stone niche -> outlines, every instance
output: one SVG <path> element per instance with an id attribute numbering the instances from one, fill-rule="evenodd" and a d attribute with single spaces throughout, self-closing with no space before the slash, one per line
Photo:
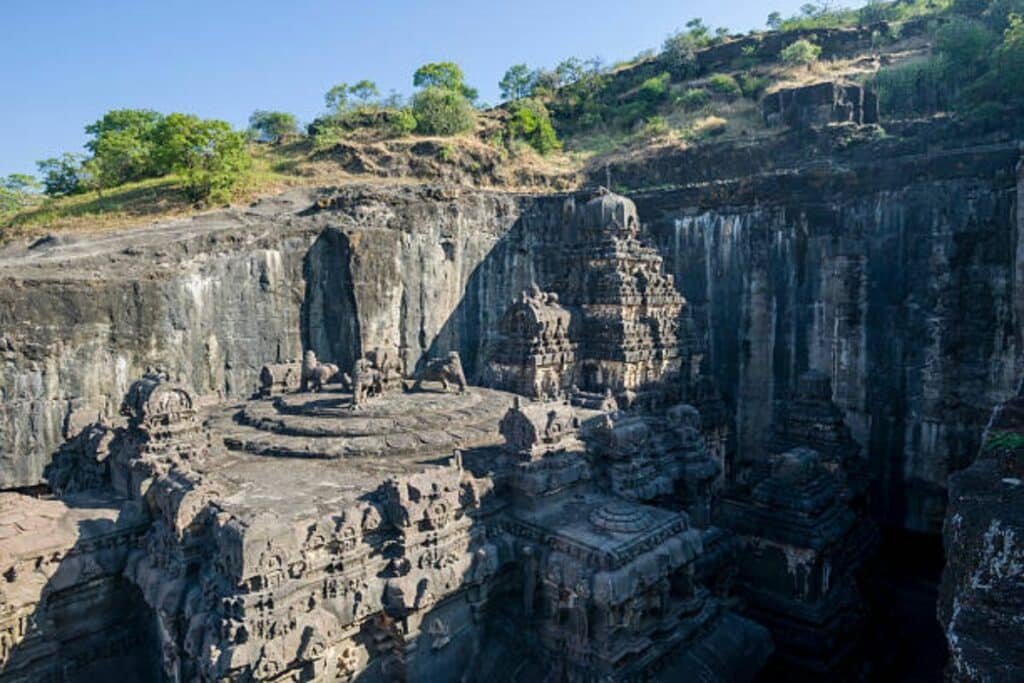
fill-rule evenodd
<path id="1" fill-rule="evenodd" d="M 811 85 L 782 89 L 765 96 L 761 104 L 762 116 L 766 124 L 771 127 L 782 125 L 798 128 L 820 127 L 833 123 L 853 123 L 859 125 L 876 124 L 879 120 L 879 100 L 874 92 L 860 85 L 840 82 L 822 82 Z"/>

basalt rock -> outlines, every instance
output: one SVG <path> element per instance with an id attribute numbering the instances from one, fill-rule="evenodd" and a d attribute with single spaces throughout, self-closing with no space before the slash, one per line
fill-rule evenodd
<path id="1" fill-rule="evenodd" d="M 53 676 L 59 680 L 83 680 L 90 672 L 119 671 L 148 680 L 460 680 L 487 669 L 486 659 L 518 652 L 517 668 L 494 673 L 495 680 L 516 680 L 527 671 L 561 681 L 641 680 L 675 671 L 698 672 L 709 681 L 750 681 L 773 647 L 764 629 L 728 611 L 721 598 L 693 580 L 705 533 L 692 527 L 685 513 L 620 498 L 596 477 L 581 423 L 601 416 L 560 403 L 530 402 L 478 387 L 462 395 L 433 392 L 391 393 L 353 412 L 351 394 L 332 390 L 251 401 L 250 406 L 278 410 L 281 429 L 271 421 L 246 425 L 229 405 L 209 406 L 199 420 L 194 395 L 154 373 L 133 383 L 122 404 L 129 421 L 106 445 L 104 473 L 86 466 L 88 447 L 65 454 L 64 491 L 87 489 L 103 506 L 78 515 L 126 520 L 102 538 L 111 551 L 93 558 L 95 538 L 57 535 L 37 519 L 62 519 L 85 500 L 76 494 L 50 503 L 3 499 L 4 563 L 2 681 Z M 691 434 L 677 477 L 688 480 L 702 452 Z M 670 412 L 671 423 L 693 431 L 700 417 L 690 408 Z M 88 619 L 66 600 L 46 597 L 89 592 Z M 463 421 L 473 403 L 508 407 L 505 413 L 477 409 L 478 427 Z M 400 431 L 398 415 L 418 424 L 414 433 Z M 131 634 L 111 648 L 102 638 L 124 632 Z M 344 459 L 330 456 L 339 443 L 349 445 Z"/>
<path id="2" fill-rule="evenodd" d="M 754 469 L 746 489 L 732 491 L 723 501 L 718 523 L 742 537 L 744 545 L 739 562 L 738 591 L 746 603 L 751 617 L 770 628 L 788 679 L 820 680 L 821 676 L 857 677 L 864 656 L 859 650 L 866 611 L 860 600 L 854 575 L 873 549 L 873 539 L 840 495 L 840 481 L 825 467 L 819 454 L 807 448 L 800 448 L 771 458 Z"/>
<path id="3" fill-rule="evenodd" d="M 1024 676 L 1024 648 L 1021 641 L 1021 615 L 1024 609 L 1024 482 L 1024 390 L 993 411 L 978 457 L 971 466 L 950 478 L 950 501 L 943 534 L 947 563 L 943 574 L 938 613 L 944 626 L 950 652 L 947 675 L 953 681 L 977 681 L 1016 680 Z"/>
<path id="4" fill-rule="evenodd" d="M 877 124 L 879 120 L 879 101 L 875 93 L 860 85 L 834 82 L 824 82 L 810 85 L 778 90 L 766 96 L 761 103 L 762 118 L 769 127 L 785 125 L 797 128 L 806 128 L 838 123 L 850 123 L 858 125 Z"/>

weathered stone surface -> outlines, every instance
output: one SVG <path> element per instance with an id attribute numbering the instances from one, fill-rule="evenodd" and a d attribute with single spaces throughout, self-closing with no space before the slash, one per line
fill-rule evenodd
<path id="1" fill-rule="evenodd" d="M 875 93 L 860 85 L 850 83 L 822 82 L 815 84 L 779 90 L 765 96 L 761 103 L 762 118 L 769 127 L 785 125 L 797 128 L 819 127 L 834 123 L 875 124 L 879 122 L 879 101 Z"/>
<path id="2" fill-rule="evenodd" d="M 771 458 L 751 471 L 747 487 L 733 491 L 724 499 L 718 523 L 738 534 L 746 544 L 739 561 L 738 592 L 745 599 L 751 616 L 772 631 L 780 659 L 786 662 L 787 676 L 818 680 L 824 675 L 856 676 L 864 657 L 858 650 L 865 614 L 854 578 L 854 571 L 862 565 L 873 548 L 874 539 L 840 495 L 841 480 L 826 469 L 818 452 L 801 448 Z"/>
<path id="3" fill-rule="evenodd" d="M 70 495 L 62 501 L 39 499 L 13 493 L 0 493 L 0 682 L 58 680 L 90 681 L 122 677 L 144 681 L 158 674 L 160 656 L 149 613 L 135 587 L 120 576 L 130 553 L 139 548 L 146 528 L 146 518 L 139 506 L 95 489 L 89 493 Z"/>
<path id="4" fill-rule="evenodd" d="M 1021 368 L 1020 267 L 1014 248 L 1020 241 L 1015 145 L 941 151 L 931 155 L 899 155 L 900 150 L 872 145 L 862 151 L 885 157 L 885 165 L 847 157 L 850 166 L 816 173 L 800 168 L 730 183 L 714 183 L 634 196 L 708 344 L 708 369 L 736 411 L 737 451 L 757 459 L 773 420 L 773 405 L 791 396 L 802 373 L 814 367 L 831 376 L 834 399 L 868 458 L 875 500 L 886 523 L 935 534 L 942 524 L 947 476 L 972 461 L 989 409 L 1011 393 Z"/>
<path id="5" fill-rule="evenodd" d="M 1023 220 L 1015 204 L 1024 185 L 1015 144 L 934 143 L 930 132 L 871 142 L 833 129 L 808 135 L 836 152 L 829 167 L 805 163 L 818 149 L 734 149 L 713 169 L 697 163 L 708 149 L 667 153 L 648 168 L 617 168 L 627 186 L 677 185 L 624 198 L 596 192 L 538 197 L 431 187 L 349 187 L 96 239 L 4 248 L 0 262 L 0 487 L 33 486 L 60 445 L 47 479 L 69 510 L 77 496 L 103 488 L 103 508 L 142 511 L 138 538 L 104 568 L 107 585 L 79 603 L 61 602 L 89 581 L 77 576 L 50 601 L 46 576 L 18 595 L 18 613 L 141 634 L 171 679 L 455 680 L 468 670 L 502 681 L 500 674 L 635 677 L 700 672 L 715 681 L 752 676 L 770 649 L 764 630 L 727 609 L 741 596 L 778 637 L 780 660 L 814 670 L 841 668 L 860 624 L 852 574 L 869 542 L 848 468 L 856 443 L 868 458 L 872 498 L 884 523 L 933 533 L 944 513 L 947 475 L 973 462 L 985 417 L 1020 375 Z M 1001 448 L 953 478 L 947 536 L 962 551 L 950 565 L 941 613 L 949 628 L 955 676 L 1014 674 L 994 652 L 1013 651 L 1011 606 L 1019 606 L 1013 551 L 1013 480 L 1021 478 L 1014 449 Z M 454 378 L 448 354 L 457 351 L 467 384 L 476 385 L 502 342 L 501 318 L 523 290 L 539 301 L 536 327 L 518 336 L 513 390 L 545 398 L 573 388 L 553 350 L 600 367 L 570 402 L 513 404 L 513 395 L 475 386 L 453 394 L 427 381 L 416 394 L 400 391 L 415 375 Z M 353 408 L 350 380 L 293 394 L 287 372 L 271 373 L 269 397 L 234 405 L 255 390 L 260 369 L 300 358 L 306 349 L 344 371 L 381 349 L 406 379 Z M 53 653 L 62 631 L 42 629 L 7 652 L 11 680 L 67 664 Z M 71 655 L 93 649 L 100 668 L 123 657 L 72 629 L 59 646 Z M 128 385 L 151 365 L 167 372 Z M 799 445 L 822 449 L 821 457 L 792 452 Z M 61 549 L 79 541 L 55 532 Z M 123 602 L 122 622 L 106 613 Z"/>
<path id="6" fill-rule="evenodd" d="M 971 466 L 951 476 L 949 507 L 943 533 L 947 563 L 943 574 L 938 613 L 944 626 L 950 652 L 947 674 L 953 681 L 1011 681 L 1024 677 L 1024 646 L 1021 639 L 1024 604 L 1024 482 L 1024 393 L 1019 394 L 996 408 L 989 423 L 979 456 Z"/>

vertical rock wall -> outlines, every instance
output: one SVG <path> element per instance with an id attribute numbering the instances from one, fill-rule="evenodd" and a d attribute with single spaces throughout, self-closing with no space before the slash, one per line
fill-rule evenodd
<path id="1" fill-rule="evenodd" d="M 226 250 L 208 251 L 207 239 L 170 246 L 161 259 L 148 252 L 134 256 L 131 245 L 111 254 L 80 256 L 69 249 L 43 270 L 5 268 L 0 275 L 0 489 L 39 484 L 43 470 L 59 443 L 96 419 L 118 420 L 119 402 L 130 382 L 151 366 L 161 367 L 202 394 L 234 397 L 251 395 L 261 364 L 276 358 L 298 358 L 301 352 L 299 313 L 303 295 L 301 262 L 311 239 L 302 234 L 280 240 L 236 246 Z"/>
<path id="2" fill-rule="evenodd" d="M 920 162 L 903 182 L 884 187 L 809 174 L 637 195 L 641 217 L 648 222 L 709 340 L 709 367 L 736 410 L 740 456 L 759 458 L 772 419 L 774 403 L 788 398 L 800 373 L 811 367 L 832 376 L 835 396 L 859 442 L 867 447 L 878 488 L 876 499 L 886 520 L 906 528 L 935 532 L 941 528 L 947 475 L 972 460 L 989 409 L 1011 391 L 1021 355 L 1019 220 L 1015 213 L 1014 156 L 1000 152 L 976 157 Z"/>

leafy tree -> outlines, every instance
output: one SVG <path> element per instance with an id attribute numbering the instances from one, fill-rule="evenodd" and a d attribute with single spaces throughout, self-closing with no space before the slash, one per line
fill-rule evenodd
<path id="1" fill-rule="evenodd" d="M 293 114 L 284 112 L 257 110 L 249 117 L 249 128 L 262 140 L 278 143 L 287 137 L 298 134 L 298 126 L 296 118 Z"/>
<path id="2" fill-rule="evenodd" d="M 1024 19 L 1020 14 L 1010 13 L 1008 17 L 1008 24 L 999 43 L 993 50 L 988 65 L 988 71 L 966 90 L 966 100 L 977 109 L 987 103 L 1019 104 L 1024 102 Z"/>
<path id="3" fill-rule="evenodd" d="M 529 96 L 537 82 L 537 72 L 532 71 L 526 64 L 516 64 L 509 68 L 499 82 L 499 86 L 503 98 L 507 100 L 517 100 Z"/>
<path id="4" fill-rule="evenodd" d="M 153 148 L 153 133 L 164 117 L 156 111 L 142 109 L 121 109 L 107 112 L 101 119 L 85 127 L 85 132 L 93 138 L 84 145 L 91 153 L 100 187 L 111 187 L 131 181 L 166 173 L 169 169 L 154 165 Z"/>
<path id="5" fill-rule="evenodd" d="M 605 64 L 603 58 L 599 56 L 595 56 L 587 59 L 583 64 L 585 73 L 594 75 L 603 73 L 605 69 Z"/>
<path id="6" fill-rule="evenodd" d="M 478 91 L 465 83 L 464 73 L 458 65 L 452 62 L 426 63 L 415 71 L 413 81 L 415 87 L 425 88 L 434 87 L 456 91 L 462 94 L 467 100 L 472 101 L 478 97 Z"/>
<path id="7" fill-rule="evenodd" d="M 80 154 L 65 153 L 59 157 L 50 158 L 37 162 L 37 167 L 42 178 L 43 190 L 47 196 L 59 196 L 80 193 L 83 189 L 81 179 L 83 158 Z"/>
<path id="8" fill-rule="evenodd" d="M 562 147 L 551 123 L 549 113 L 543 102 L 535 98 L 522 98 L 515 102 L 511 109 L 511 116 L 507 126 L 508 135 L 511 140 L 520 139 L 524 140 L 540 154 L 545 155 Z"/>
<path id="9" fill-rule="evenodd" d="M 102 142 L 103 137 L 112 133 L 126 133 L 142 139 L 149 138 L 157 125 L 164 117 L 156 111 L 145 109 L 119 109 L 109 111 L 100 119 L 85 127 L 85 132 L 93 138 L 84 145 L 91 153 L 96 154 L 98 145 Z"/>
<path id="10" fill-rule="evenodd" d="M 331 87 L 325 94 L 325 103 L 329 111 L 333 113 L 338 113 L 343 111 L 347 108 L 350 89 L 347 83 L 340 83 Z"/>
<path id="11" fill-rule="evenodd" d="M 532 72 L 531 76 L 533 81 L 529 93 L 531 96 L 552 95 L 560 88 L 569 85 L 577 81 L 564 82 L 557 70 L 538 69 Z"/>
<path id="12" fill-rule="evenodd" d="M 670 74 L 666 72 L 646 80 L 639 87 L 637 93 L 637 99 L 642 102 L 650 106 L 654 106 L 663 101 L 667 97 L 670 78 Z"/>
<path id="13" fill-rule="evenodd" d="M 375 82 L 363 79 L 349 88 L 349 93 L 365 107 L 372 99 L 379 97 L 379 91 Z"/>
<path id="14" fill-rule="evenodd" d="M 416 130 L 421 133 L 432 135 L 455 135 L 472 129 L 475 121 L 474 111 L 468 99 L 461 90 L 434 85 L 429 85 L 413 96 L 412 109 L 416 122 Z"/>
<path id="15" fill-rule="evenodd" d="M 556 66 L 554 71 L 558 79 L 559 85 L 571 85 L 580 80 L 584 74 L 585 70 L 583 62 L 577 58 L 573 57 L 562 61 Z"/>
<path id="16" fill-rule="evenodd" d="M 32 175 L 15 173 L 0 179 L 0 213 L 18 210 L 31 204 L 37 196 L 37 192 L 41 185 Z"/>
<path id="17" fill-rule="evenodd" d="M 410 109 L 403 108 L 396 111 L 393 119 L 390 125 L 390 131 L 394 136 L 399 137 L 412 133 L 417 127 L 417 119 Z"/>
<path id="18" fill-rule="evenodd" d="M 991 3 L 991 0 L 954 0 L 951 10 L 956 14 L 965 15 L 978 15 L 985 11 Z"/>
<path id="19" fill-rule="evenodd" d="M 863 25 L 867 25 L 885 21 L 889 21 L 899 18 L 898 9 L 891 3 L 884 0 L 869 0 L 866 5 L 859 10 L 858 17 L 859 22 Z"/>
<path id="20" fill-rule="evenodd" d="M 782 63 L 790 65 L 805 65 L 809 66 L 819 59 L 821 52 L 821 47 L 812 42 L 805 39 L 799 39 L 782 50 L 780 55 Z"/>
<path id="21" fill-rule="evenodd" d="M 934 49 L 942 58 L 952 80 L 959 83 L 966 83 L 976 78 L 984 72 L 994 49 L 999 42 L 997 36 L 980 21 L 964 17 L 952 17 L 949 22 L 942 26 L 938 31 L 935 38 Z"/>
<path id="22" fill-rule="evenodd" d="M 661 57 L 665 65 L 676 79 L 685 79 L 694 76 L 697 71 L 697 56 L 698 42 L 691 33 L 681 31 L 671 35 L 665 40 Z"/>
<path id="23" fill-rule="evenodd" d="M 202 119 L 193 115 L 175 113 L 167 116 L 156 133 L 158 157 L 161 163 L 167 164 L 183 179 L 185 190 L 192 200 L 225 201 L 230 198 L 230 193 L 251 165 L 251 159 L 246 148 L 244 135 L 233 130 L 227 122 L 210 119 Z"/>
<path id="24" fill-rule="evenodd" d="M 780 30 L 782 23 L 782 18 L 781 14 L 777 11 L 772 11 L 768 16 L 766 24 L 771 30 Z"/>
<path id="25" fill-rule="evenodd" d="M 710 28 L 699 18 L 694 18 L 687 22 L 686 26 L 689 30 L 690 35 L 700 44 L 703 45 L 710 41 Z"/>

